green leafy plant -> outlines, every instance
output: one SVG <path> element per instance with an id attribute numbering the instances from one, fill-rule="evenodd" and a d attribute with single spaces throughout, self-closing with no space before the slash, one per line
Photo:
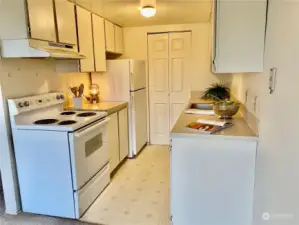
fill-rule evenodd
<path id="1" fill-rule="evenodd" d="M 202 97 L 202 99 L 206 100 L 221 101 L 223 100 L 230 99 L 230 89 L 227 84 L 223 83 L 212 83 L 210 87 L 206 89 Z"/>

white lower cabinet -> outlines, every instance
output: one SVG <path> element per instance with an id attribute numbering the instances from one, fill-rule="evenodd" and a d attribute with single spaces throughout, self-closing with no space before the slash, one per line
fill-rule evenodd
<path id="1" fill-rule="evenodd" d="M 112 173 L 121 162 L 128 156 L 129 150 L 128 129 L 128 112 L 127 108 L 113 114 L 109 115 L 110 119 L 108 126 L 108 130 L 109 150 L 109 159 L 110 173 Z"/>
<path id="2" fill-rule="evenodd" d="M 128 129 L 128 112 L 127 108 L 122 110 L 118 112 L 119 126 L 119 135 L 120 153 L 120 161 L 124 160 L 128 155 L 129 153 L 129 148 Z"/>
<path id="3" fill-rule="evenodd" d="M 109 160 L 110 172 L 111 172 L 118 166 L 119 160 L 119 142 L 118 123 L 118 113 L 114 113 L 114 114 L 109 115 L 110 120 L 108 124 L 108 137 L 109 143 L 108 141 L 109 147 Z"/>
<path id="4" fill-rule="evenodd" d="M 215 138 L 211 136 L 197 135 L 199 136 L 188 137 L 184 136 L 172 138 L 171 157 L 171 212 L 173 225 L 225 225 L 251 225 L 253 217 L 253 199 L 255 172 L 255 165 L 257 142 L 256 140 L 243 140 L 230 138 Z"/>

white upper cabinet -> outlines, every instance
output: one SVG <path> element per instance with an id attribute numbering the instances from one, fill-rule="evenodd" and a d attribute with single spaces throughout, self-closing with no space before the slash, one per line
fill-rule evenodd
<path id="1" fill-rule="evenodd" d="M 264 45 L 266 21 L 266 12 L 267 5 L 266 0 L 255 1 L 253 0 L 246 1 L 214 0 L 214 38 L 213 61 L 212 70 L 216 73 L 227 73 L 250 72 L 263 72 L 263 67 Z"/>
<path id="2" fill-rule="evenodd" d="M 106 51 L 109 52 L 115 52 L 115 35 L 114 24 L 109 21 L 105 20 L 105 29 L 106 45 Z"/>
<path id="3" fill-rule="evenodd" d="M 56 32 L 55 21 L 54 12 L 53 1 L 51 0 L 27 0 L 28 8 L 28 13 L 31 38 L 49 41 L 56 42 Z"/>
<path id="4" fill-rule="evenodd" d="M 94 72 L 94 58 L 93 43 L 92 22 L 91 13 L 88 11 L 80 7 L 76 7 L 77 13 L 78 38 L 79 50 L 86 58 L 81 60 L 80 59 L 81 72 Z"/>
<path id="5" fill-rule="evenodd" d="M 75 11 L 74 4 L 69 2 L 66 0 L 55 0 L 55 5 L 57 22 L 58 40 L 58 42 L 63 43 L 77 45 L 76 23 L 75 16 Z"/>
<path id="6" fill-rule="evenodd" d="M 104 19 L 94 14 L 92 14 L 93 27 L 94 45 L 94 49 L 95 67 L 95 71 L 98 72 L 106 71 L 106 53 L 105 34 Z"/>
<path id="7" fill-rule="evenodd" d="M 116 25 L 114 25 L 115 35 L 115 52 L 118 53 L 123 54 L 123 28 Z"/>

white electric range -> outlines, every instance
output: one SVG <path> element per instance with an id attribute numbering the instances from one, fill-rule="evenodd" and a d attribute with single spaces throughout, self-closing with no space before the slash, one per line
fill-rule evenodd
<path id="1" fill-rule="evenodd" d="M 110 182 L 107 126 L 108 122 L 107 113 L 103 112 L 93 112 L 63 111 L 64 94 L 60 93 L 51 93 L 42 95 L 8 100 L 15 155 L 22 205 L 22 209 L 24 212 L 79 219 L 109 183 Z"/>

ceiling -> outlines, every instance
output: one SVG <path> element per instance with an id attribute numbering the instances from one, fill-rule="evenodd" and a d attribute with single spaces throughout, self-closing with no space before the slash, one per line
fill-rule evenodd
<path id="1" fill-rule="evenodd" d="M 140 0 L 71 0 L 81 6 L 113 22 L 125 27 L 157 25 L 176 24 L 190 23 L 205 22 L 209 21 L 212 7 L 212 0 L 157 0 L 156 9 L 157 7 L 157 12 L 155 16 L 151 18 L 146 18 L 141 15 L 139 10 L 140 6 Z"/>

